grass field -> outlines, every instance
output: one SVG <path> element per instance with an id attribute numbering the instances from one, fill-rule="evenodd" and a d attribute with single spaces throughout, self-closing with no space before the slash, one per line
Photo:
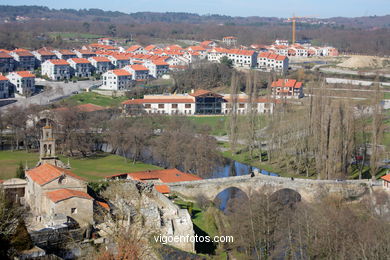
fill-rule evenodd
<path id="1" fill-rule="evenodd" d="M 209 126 L 211 130 L 211 134 L 214 135 L 222 136 L 227 134 L 226 128 L 225 126 L 227 118 L 226 116 L 190 116 L 192 117 L 188 117 L 194 124 L 200 126 L 204 125 Z"/>
<path id="2" fill-rule="evenodd" d="M 120 103 L 128 99 L 125 97 L 114 97 L 102 95 L 92 92 L 84 92 L 86 93 L 81 93 L 70 97 L 66 99 L 64 99 L 65 102 L 68 101 L 74 102 L 78 104 L 88 104 L 88 103 L 106 107 L 119 106 Z"/>
<path id="3" fill-rule="evenodd" d="M 127 161 L 122 157 L 115 155 L 103 153 L 93 158 L 79 159 L 70 158 L 71 171 L 80 176 L 90 181 L 94 181 L 109 175 L 146 170 L 160 169 L 159 167 L 138 162 L 134 164 L 128 160 Z M 27 163 L 28 167 L 31 168 L 35 166 L 38 161 L 38 153 L 28 153 L 24 151 L 0 151 L 0 179 L 8 179 L 14 177 L 19 163 L 22 162 L 23 166 Z M 60 159 L 66 164 L 69 159 L 60 156 Z"/>

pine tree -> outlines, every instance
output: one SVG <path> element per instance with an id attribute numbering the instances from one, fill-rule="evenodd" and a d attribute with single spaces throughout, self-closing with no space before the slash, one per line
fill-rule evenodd
<path id="1" fill-rule="evenodd" d="M 24 179 L 25 177 L 25 173 L 22 162 L 19 162 L 18 169 L 17 167 L 16 174 L 16 178 Z"/>

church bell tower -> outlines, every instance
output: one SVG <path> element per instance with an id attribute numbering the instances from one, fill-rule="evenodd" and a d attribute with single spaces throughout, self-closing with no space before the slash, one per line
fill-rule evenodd
<path id="1" fill-rule="evenodd" d="M 59 160 L 59 159 L 56 155 L 56 144 L 55 140 L 53 136 L 53 130 L 52 126 L 47 123 L 46 124 L 42 129 L 42 136 L 40 140 L 40 159 L 38 163 L 38 166 L 45 163 L 51 164 L 58 167 L 64 168 L 68 168 L 63 162 Z"/>

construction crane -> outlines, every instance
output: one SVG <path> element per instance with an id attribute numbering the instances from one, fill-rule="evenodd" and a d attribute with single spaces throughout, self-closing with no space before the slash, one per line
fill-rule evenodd
<path id="1" fill-rule="evenodd" d="M 293 45 L 296 41 L 296 23 L 297 19 L 303 19 L 312 18 L 316 18 L 316 16 L 309 16 L 301 17 L 293 15 L 293 17 L 287 19 L 290 21 L 292 21 L 292 43 Z"/>

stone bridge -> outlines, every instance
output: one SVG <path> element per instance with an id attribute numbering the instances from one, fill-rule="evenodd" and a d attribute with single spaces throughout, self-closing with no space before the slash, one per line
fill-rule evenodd
<path id="1" fill-rule="evenodd" d="M 329 180 L 296 179 L 292 180 L 291 178 L 267 176 L 258 173 L 253 177 L 246 175 L 202 180 L 171 183 L 166 183 L 170 188 L 171 192 L 176 192 L 188 198 L 196 198 L 202 196 L 210 200 L 214 200 L 218 194 L 226 189 L 234 187 L 240 189 L 249 196 L 254 192 L 264 190 L 271 192 L 275 192 L 284 189 L 291 189 L 299 193 L 303 200 L 313 201 L 330 194 L 338 195 L 346 199 L 358 199 L 370 193 L 371 187 L 382 185 L 381 181 L 361 180 L 347 180 L 343 181 Z"/>

